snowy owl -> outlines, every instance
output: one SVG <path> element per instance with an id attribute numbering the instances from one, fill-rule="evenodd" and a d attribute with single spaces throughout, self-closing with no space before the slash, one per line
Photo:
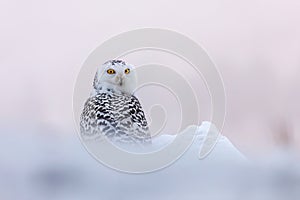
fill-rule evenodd
<path id="1" fill-rule="evenodd" d="M 136 86 L 136 76 L 134 66 L 127 64 L 123 61 L 119 60 L 112 60 L 106 62 L 98 68 L 94 80 L 92 93 L 85 103 L 83 111 L 80 120 L 80 130 L 81 134 L 84 139 L 99 139 L 104 136 L 108 138 L 111 142 L 119 144 L 151 144 L 151 138 L 144 112 L 139 101 L 133 94 L 133 92 Z"/>

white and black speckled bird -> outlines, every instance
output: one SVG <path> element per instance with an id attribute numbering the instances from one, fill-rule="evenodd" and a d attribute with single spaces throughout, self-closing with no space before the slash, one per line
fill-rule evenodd
<path id="1" fill-rule="evenodd" d="M 125 144 L 151 144 L 151 137 L 145 116 L 139 101 L 133 94 L 133 92 L 136 86 L 136 74 L 133 66 L 127 64 L 123 61 L 119 60 L 112 60 L 105 63 L 97 69 L 93 84 L 93 90 L 90 97 L 89 97 L 84 106 L 80 121 L 80 128 L 81 134 L 84 139 L 97 139 L 106 136 L 110 141 Z"/>

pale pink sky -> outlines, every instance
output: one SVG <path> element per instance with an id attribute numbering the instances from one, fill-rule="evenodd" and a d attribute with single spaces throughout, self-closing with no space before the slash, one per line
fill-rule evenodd
<path id="1" fill-rule="evenodd" d="M 243 152 L 269 147 L 272 143 L 272 134 L 279 121 L 287 121 L 291 131 L 293 131 L 300 147 L 300 126 L 298 122 L 300 118 L 300 96 L 299 91 L 300 81 L 297 77 L 300 73 L 300 2 L 296 0 L 263 0 L 241 1 L 237 0 L 225 1 L 217 0 L 205 1 L 167 1 L 163 0 L 143 1 L 92 1 L 86 0 L 48 1 L 28 0 L 30 1 L 0 0 L 0 7 L 0 72 L 1 76 L 0 81 L 1 98 L 0 109 L 0 121 L 4 123 L 15 121 L 34 121 L 47 124 L 63 129 L 73 130 L 72 105 L 72 99 L 73 87 L 81 65 L 93 49 L 109 38 L 122 32 L 145 27 L 153 27 L 170 29 L 184 34 L 200 44 L 205 48 L 218 67 L 225 83 L 227 99 L 227 117 L 223 133 L 229 137 Z"/>

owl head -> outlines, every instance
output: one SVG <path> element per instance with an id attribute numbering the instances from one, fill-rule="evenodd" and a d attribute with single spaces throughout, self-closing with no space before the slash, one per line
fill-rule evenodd
<path id="1" fill-rule="evenodd" d="M 120 60 L 111 60 L 106 62 L 102 65 L 103 66 L 98 67 L 94 80 L 93 86 L 96 91 L 100 89 L 104 86 L 114 90 L 130 94 L 133 94 L 133 92 L 136 87 L 136 82 L 137 82 L 135 73 L 134 66 L 125 63 L 124 61 Z"/>

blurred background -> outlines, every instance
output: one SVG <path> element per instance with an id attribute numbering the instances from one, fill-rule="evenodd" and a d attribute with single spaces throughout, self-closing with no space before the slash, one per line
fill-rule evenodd
<path id="1" fill-rule="evenodd" d="M 92 50 L 109 38 L 124 31 L 147 27 L 170 29 L 186 35 L 204 47 L 217 66 L 224 82 L 227 98 L 227 114 L 223 132 L 240 151 L 251 159 L 259 158 L 280 160 L 279 165 L 283 164 L 289 175 L 284 177 L 297 177 L 288 189 L 299 189 L 299 167 L 290 167 L 300 163 L 297 159 L 300 149 L 300 123 L 300 98 L 298 73 L 300 73 L 300 2 L 296 0 L 262 0 L 242 1 L 234 0 L 222 1 L 218 0 L 204 1 L 168 1 L 164 0 L 142 1 L 133 0 L 123 1 L 68 0 L 36 1 L 0 0 L 0 88 L 1 92 L 0 109 L 0 199 L 35 199 L 26 191 L 39 191 L 46 199 L 82 199 L 78 196 L 52 196 L 53 192 L 63 188 L 69 194 L 89 183 L 82 181 L 81 169 L 88 171 L 90 167 L 97 171 L 98 163 L 91 158 L 81 145 L 77 136 L 73 119 L 72 98 L 74 85 L 82 64 Z M 47 185 L 40 184 L 39 180 L 47 180 Z M 27 179 L 27 175 L 34 182 L 33 187 Z"/>

